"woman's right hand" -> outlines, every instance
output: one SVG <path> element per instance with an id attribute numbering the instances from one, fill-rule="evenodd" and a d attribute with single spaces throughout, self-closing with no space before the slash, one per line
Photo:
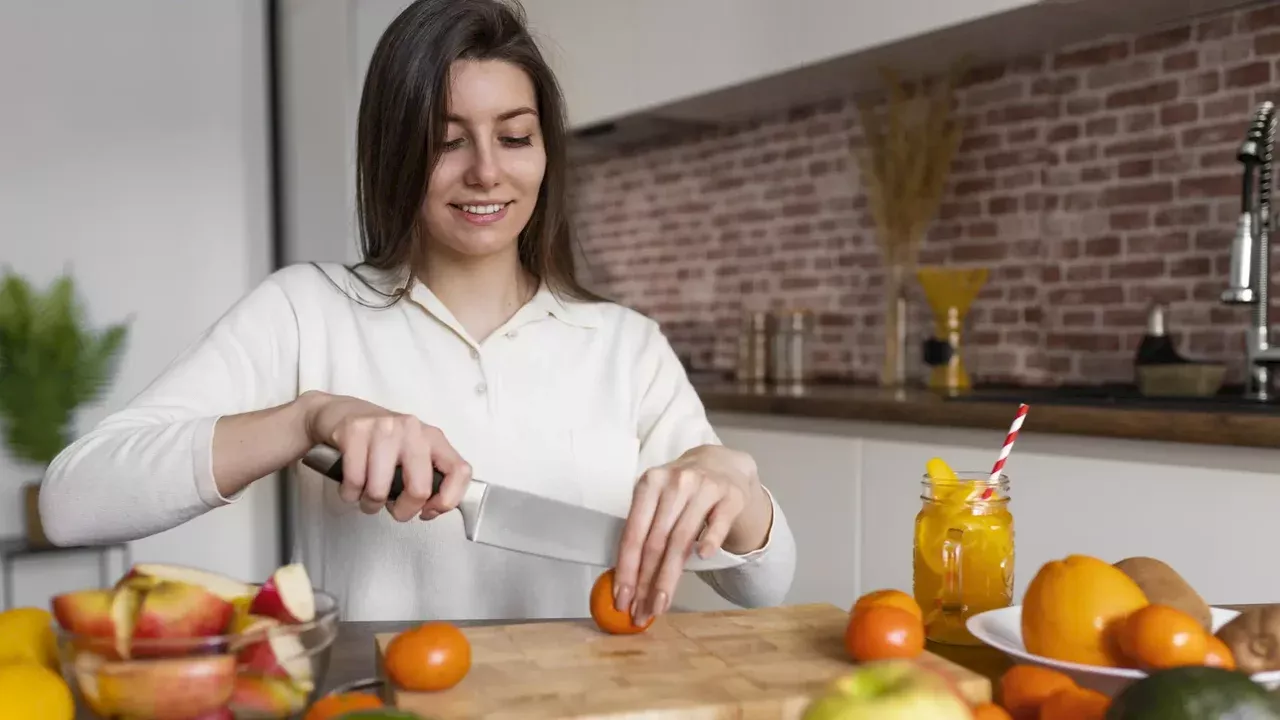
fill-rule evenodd
<path id="1" fill-rule="evenodd" d="M 397 521 L 404 522 L 416 516 L 428 521 L 453 509 L 459 504 L 471 479 L 471 467 L 461 457 L 438 428 L 425 424 L 414 416 L 391 411 L 358 398 L 309 392 L 305 429 L 312 444 L 324 443 L 338 449 L 342 455 L 343 479 L 339 494 L 345 502 L 357 502 L 365 514 L 375 514 L 385 507 Z M 386 503 L 397 464 L 402 468 L 404 490 L 393 503 Z M 433 467 L 445 475 L 438 494 L 432 495 Z"/>

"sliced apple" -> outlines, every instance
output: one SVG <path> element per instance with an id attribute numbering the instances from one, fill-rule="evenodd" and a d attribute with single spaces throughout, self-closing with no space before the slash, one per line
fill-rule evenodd
<path id="1" fill-rule="evenodd" d="M 142 585 L 153 585 L 160 581 L 169 581 L 197 585 L 230 602 L 242 597 L 252 597 L 257 593 L 254 586 L 220 574 L 185 566 L 156 563 L 138 563 L 117 584 L 126 583 Z"/>
<path id="2" fill-rule="evenodd" d="M 170 581 L 160 581 L 147 591 L 138 610 L 133 632 L 135 654 L 152 656 L 188 653 L 196 649 L 187 644 L 148 643 L 147 641 L 183 640 L 218 636 L 226 633 L 234 613 L 234 605 L 199 585 Z"/>
<path id="3" fill-rule="evenodd" d="M 191 657 L 105 663 L 98 669 L 96 686 L 98 706 L 112 716 L 120 715 L 158 720 L 185 720 L 216 712 L 226 707 L 233 696 L 236 677 L 236 659 L 230 655 L 206 655 Z"/>
<path id="4" fill-rule="evenodd" d="M 250 614 L 274 618 L 282 623 L 291 624 L 310 622 L 315 618 L 316 607 L 314 590 L 304 565 L 297 563 L 279 567 L 258 591 L 249 608 Z"/>
<path id="5" fill-rule="evenodd" d="M 298 687 L 286 678 L 279 678 L 248 675 L 240 675 L 235 681 L 234 691 L 230 705 L 238 720 L 255 719 L 269 719 L 292 717 L 304 709 L 310 696 L 310 690 Z"/>
<path id="6" fill-rule="evenodd" d="M 238 661 L 246 672 L 260 674 L 266 677 L 287 679 L 302 691 L 309 692 L 314 688 L 312 666 L 304 645 L 298 635 L 274 618 L 250 615 L 236 632 L 243 640 L 236 644 L 236 654 Z"/>
<path id="7" fill-rule="evenodd" d="M 123 586 L 115 590 L 98 589 L 75 591 L 55 596 L 51 602 L 53 615 L 61 627 L 68 632 L 88 638 L 90 642 L 79 642 L 80 646 L 116 659 L 128 658 L 130 644 L 142 596 L 138 590 L 130 586 Z"/>

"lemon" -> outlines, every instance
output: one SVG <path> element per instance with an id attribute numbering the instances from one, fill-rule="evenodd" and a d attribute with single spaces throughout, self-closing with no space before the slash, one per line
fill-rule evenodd
<path id="1" fill-rule="evenodd" d="M 940 458 L 935 457 L 927 461 L 926 468 L 926 473 L 930 479 L 949 480 L 957 480 L 956 474 L 945 461 Z"/>
<path id="2" fill-rule="evenodd" d="M 70 688 L 58 674 L 44 666 L 27 663 L 12 663 L 0 667 L 0 720 L 74 720 L 75 711 L 73 698 Z"/>
<path id="3" fill-rule="evenodd" d="M 51 614 L 43 609 L 31 607 L 22 607 L 13 609 L 0 613 L 0 664 L 19 662 L 35 663 L 56 671 L 59 667 Z"/>

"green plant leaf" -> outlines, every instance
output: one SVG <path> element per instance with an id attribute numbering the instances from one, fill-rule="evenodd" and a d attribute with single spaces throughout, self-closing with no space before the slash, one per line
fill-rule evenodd
<path id="1" fill-rule="evenodd" d="M 114 378 L 127 336 L 127 323 L 113 325 L 98 333 L 87 327 L 84 308 L 77 298 L 74 280 L 69 273 L 57 278 L 44 293 L 33 288 L 27 279 L 7 270 L 0 286 L 0 421 L 6 446 L 15 457 L 46 466 L 71 440 L 69 436 L 74 413 L 81 405 L 100 399 Z"/>

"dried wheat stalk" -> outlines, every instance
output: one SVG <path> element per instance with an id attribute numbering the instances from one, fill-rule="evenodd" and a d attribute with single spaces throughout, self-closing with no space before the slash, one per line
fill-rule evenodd
<path id="1" fill-rule="evenodd" d="M 865 137 L 865 148 L 854 152 L 862 171 L 871 211 L 878 229 L 878 240 L 887 263 L 912 267 L 927 226 L 936 214 L 960 140 L 961 128 L 953 115 L 954 92 L 966 63 L 956 64 L 946 76 L 929 84 L 927 92 L 910 93 L 892 69 L 881 69 L 888 93 L 883 123 L 875 108 L 864 101 L 858 104 Z"/>

